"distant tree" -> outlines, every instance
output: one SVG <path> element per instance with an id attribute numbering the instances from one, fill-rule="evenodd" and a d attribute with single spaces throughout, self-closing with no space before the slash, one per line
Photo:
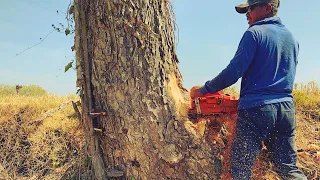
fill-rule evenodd
<path id="1" fill-rule="evenodd" d="M 21 85 L 16 85 L 16 92 L 18 96 L 20 89 L 24 86 Z"/>

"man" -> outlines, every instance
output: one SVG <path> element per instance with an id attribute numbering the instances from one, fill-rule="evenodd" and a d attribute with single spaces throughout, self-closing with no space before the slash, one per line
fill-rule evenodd
<path id="1" fill-rule="evenodd" d="M 251 169 L 257 156 L 261 150 L 262 140 L 271 154 L 280 176 L 284 179 L 308 179 L 297 167 L 297 154 L 295 142 L 295 130 L 296 126 L 292 91 L 295 77 L 299 46 L 291 33 L 282 23 L 280 19 L 276 17 L 280 2 L 277 0 L 248 0 L 248 1 L 235 7 L 237 12 L 243 14 L 245 13 L 248 21 L 249 27 L 244 34 L 234 57 L 229 64 L 218 76 L 211 80 L 206 82 L 204 86 L 200 87 L 192 87 L 191 92 L 191 98 L 202 96 L 208 93 L 214 93 L 227 87 L 233 84 L 242 76 L 241 90 L 239 102 L 237 128 L 236 129 L 236 137 L 232 146 L 231 169 L 232 178 L 237 180 L 244 179 L 250 179 L 251 173 Z"/>

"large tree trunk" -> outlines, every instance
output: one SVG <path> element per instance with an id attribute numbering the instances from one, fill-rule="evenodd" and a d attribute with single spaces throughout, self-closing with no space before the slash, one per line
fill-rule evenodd
<path id="1" fill-rule="evenodd" d="M 177 65 L 178 60 L 175 53 L 174 21 L 171 6 L 169 0 L 75 0 L 76 45 L 78 84 L 83 90 L 82 115 L 87 135 L 88 153 L 91 158 L 94 171 L 97 179 L 104 179 L 115 177 L 122 179 L 218 179 L 220 173 L 217 155 L 214 150 L 215 146 L 207 142 L 195 129 L 187 117 L 187 109 L 189 105 L 188 93 L 182 88 L 181 77 Z"/>

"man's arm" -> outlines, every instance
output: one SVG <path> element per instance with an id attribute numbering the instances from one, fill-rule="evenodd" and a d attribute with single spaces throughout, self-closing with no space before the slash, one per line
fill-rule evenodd
<path id="1" fill-rule="evenodd" d="M 242 38 L 238 47 L 238 49 L 234 57 L 230 62 L 228 66 L 217 76 L 213 79 L 206 82 L 205 85 L 200 88 L 200 91 L 203 95 L 209 93 L 215 93 L 227 87 L 228 87 L 237 82 L 238 79 L 243 76 L 244 72 L 245 73 L 253 59 L 255 55 L 257 46 L 257 41 L 255 36 L 250 31 L 246 31 Z"/>

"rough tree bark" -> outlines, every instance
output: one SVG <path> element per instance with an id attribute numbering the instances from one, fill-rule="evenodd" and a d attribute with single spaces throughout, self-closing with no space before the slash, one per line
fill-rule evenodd
<path id="1" fill-rule="evenodd" d="M 189 105 L 188 92 L 182 87 L 181 78 L 177 65 L 178 61 L 175 51 L 174 18 L 169 0 L 75 0 L 74 5 L 75 9 L 76 37 L 76 46 L 78 85 L 83 90 L 82 107 L 82 117 L 87 135 L 88 153 L 91 158 L 94 171 L 97 179 L 117 178 L 124 179 L 218 179 L 220 171 L 218 158 L 215 152 L 215 145 L 206 141 L 187 118 L 187 109 Z"/>

